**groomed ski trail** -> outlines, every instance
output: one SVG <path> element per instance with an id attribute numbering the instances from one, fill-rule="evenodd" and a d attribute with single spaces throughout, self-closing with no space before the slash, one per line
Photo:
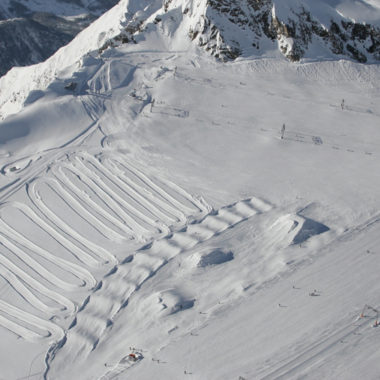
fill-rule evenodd
<path id="1" fill-rule="evenodd" d="M 31 341 L 39 341 L 44 338 L 48 338 L 54 341 L 61 339 L 64 335 L 63 329 L 52 322 L 35 316 L 16 307 L 4 301 L 0 300 L 0 322 L 2 326 L 19 336 Z"/>
<path id="2" fill-rule="evenodd" d="M 376 315 L 371 317 L 365 317 L 350 323 L 346 324 L 328 336 L 312 344 L 300 354 L 271 372 L 262 377 L 257 377 L 261 380 L 288 379 L 300 372 L 308 366 L 333 350 L 337 348 L 341 343 L 345 339 L 355 334 L 358 334 L 366 328 L 370 328 L 370 324 L 376 320 Z"/>
<path id="3" fill-rule="evenodd" d="M 89 271 L 79 266 L 61 258 L 42 248 L 9 225 L 2 219 L 0 219 L 0 233 L 11 240 L 35 253 L 39 256 L 52 263 L 59 266 L 62 269 L 72 274 L 82 282 L 78 285 L 68 284 L 61 288 L 65 290 L 75 290 L 78 286 L 91 288 L 96 285 L 96 281 Z M 4 205 L 0 208 L 0 217 L 4 208 L 14 208 L 20 210 L 23 214 L 44 231 L 48 234 L 63 247 L 67 250 L 72 253 L 75 258 L 86 264 L 86 260 L 82 259 L 88 255 L 82 251 L 69 240 L 59 233 L 42 219 L 29 207 L 19 202 L 11 202 Z M 60 282 L 54 284 L 59 286 Z"/>
<path id="4" fill-rule="evenodd" d="M 144 242 L 153 238 L 158 238 L 168 235 L 173 227 L 181 228 L 190 217 L 200 218 L 210 212 L 210 207 L 203 201 L 193 197 L 184 190 L 171 182 L 151 177 L 120 157 L 108 153 L 106 157 L 101 153 L 97 156 L 82 152 L 71 153 L 51 164 L 46 175 L 26 180 L 25 189 L 33 206 L 15 200 L 0 205 L 0 244 L 4 252 L 0 258 L 0 276 L 4 278 L 19 296 L 20 300 L 16 307 L 8 300 L 1 300 L 0 325 L 27 340 L 33 341 L 46 337 L 58 340 L 64 336 L 62 328 L 53 321 L 52 317 L 67 317 L 76 312 L 77 308 L 71 296 L 79 289 L 101 289 L 103 282 L 97 283 L 92 270 L 103 269 L 103 273 L 118 262 L 115 256 L 102 246 L 90 240 L 75 229 L 70 220 L 64 220 L 65 212 L 45 200 L 46 191 L 54 192 L 63 202 L 63 207 L 74 211 L 84 222 L 89 224 L 109 240 L 124 243 L 127 238 L 140 239 Z M 43 241 L 34 240 L 33 236 L 19 228 L 18 225 L 30 225 L 51 239 L 70 257 L 70 261 L 52 252 Z M 40 312 L 38 317 L 29 312 L 23 310 L 22 302 L 27 303 Z M 13 224 L 12 215 L 16 212 L 21 216 L 21 222 L 17 225 Z M 95 202 L 86 194 L 86 189 L 94 189 Z M 135 279 L 137 284 L 141 283 L 149 274 L 145 273 Z M 118 294 L 110 301 L 115 305 L 123 294 Z M 57 292 L 57 288 L 65 291 L 65 297 Z M 39 316 L 46 315 L 46 320 Z"/>

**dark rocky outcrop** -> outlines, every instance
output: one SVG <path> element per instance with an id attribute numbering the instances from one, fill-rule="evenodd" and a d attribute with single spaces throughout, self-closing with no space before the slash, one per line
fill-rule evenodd
<path id="1" fill-rule="evenodd" d="M 321 59 L 342 58 L 351 59 L 361 63 L 380 61 L 380 28 L 373 25 L 357 23 L 343 16 L 330 6 L 324 18 L 330 21 L 322 23 L 307 7 L 307 2 L 285 0 L 281 3 L 274 0 L 163 0 L 152 0 L 143 12 L 129 11 L 128 5 L 120 34 L 104 43 L 99 49 L 100 54 L 106 49 L 129 43 L 137 43 L 144 38 L 144 31 L 148 28 L 165 30 L 166 23 L 172 31 L 173 24 L 192 41 L 217 59 L 224 61 L 233 60 L 242 56 L 267 55 L 268 51 L 273 52 L 278 51 L 291 61 L 298 61 L 304 58 Z M 82 28 L 91 21 L 91 18 L 85 19 L 75 25 L 66 20 L 58 20 L 55 16 L 43 14 L 33 14 L 19 21 L 12 21 L 12 26 L 5 24 L 0 25 L 0 73 L 4 73 L 10 66 L 34 63 L 47 58 L 60 46 L 66 43 Z M 118 0 L 99 0 L 91 4 L 97 9 L 102 6 L 110 6 Z M 13 7 L 25 13 L 25 9 L 14 0 Z M 80 4 L 80 0 L 60 0 L 69 3 Z M 131 10 L 136 9 L 136 4 L 131 0 Z M 276 4 L 282 7 L 281 11 L 276 10 Z M 313 56 L 313 51 L 318 51 L 318 56 Z"/>
<path id="2" fill-rule="evenodd" d="M 196 41 L 214 56 L 223 60 L 233 59 L 244 54 L 239 35 L 250 40 L 252 47 L 260 50 L 261 44 L 267 40 L 277 43 L 280 50 L 289 60 L 298 61 L 306 55 L 313 42 L 323 46 L 334 55 L 350 58 L 362 63 L 380 60 L 380 28 L 371 25 L 355 23 L 336 13 L 327 27 L 315 18 L 308 10 L 301 6 L 295 10 L 290 8 L 286 18 L 278 17 L 272 0 L 207 0 L 208 7 L 205 15 L 189 33 L 190 38 Z M 230 32 L 234 29 L 235 33 Z"/>

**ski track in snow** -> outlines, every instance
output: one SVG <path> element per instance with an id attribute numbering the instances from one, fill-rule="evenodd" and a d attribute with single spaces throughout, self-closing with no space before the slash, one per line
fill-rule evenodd
<path id="1" fill-rule="evenodd" d="M 110 369 L 102 376 L 101 376 L 99 380 L 108 380 L 117 379 L 118 375 L 122 374 L 125 371 L 132 366 L 138 363 L 142 358 L 141 353 L 136 360 L 131 359 L 129 355 L 122 358 L 119 362 L 114 365 L 112 365 Z"/>
<path id="2" fill-rule="evenodd" d="M 131 296 L 172 259 L 247 219 L 271 210 L 271 206 L 255 197 L 243 200 L 213 212 L 201 198 L 194 197 L 175 184 L 161 178 L 155 178 L 123 156 L 105 151 L 95 155 L 70 147 L 74 141 L 80 145 L 99 125 L 100 110 L 104 103 L 93 98 L 106 99 L 117 86 L 112 83 L 109 63 L 95 72 L 90 84 L 89 96 L 79 95 L 86 111 L 93 122 L 85 131 L 67 144 L 56 149 L 45 151 L 38 155 L 21 158 L 3 167 L 2 173 L 9 176 L 20 175 L 2 190 L 2 201 L 25 187 L 31 206 L 15 201 L 0 204 L 0 274 L 21 300 L 14 306 L 8 298 L 0 299 L 0 326 L 31 342 L 47 341 L 52 344 L 47 354 L 45 378 L 61 373 L 70 361 L 74 366 L 97 348 L 121 312 L 127 307 Z M 290 377 L 306 368 L 329 352 L 338 349 L 340 341 L 364 329 L 368 319 L 364 319 L 355 324 L 350 323 L 311 345 L 288 361 L 281 362 L 277 368 L 259 374 L 265 380 Z M 355 139 L 348 146 L 336 136 L 322 134 L 318 136 L 286 129 L 284 140 L 327 148 L 372 155 L 377 153 L 379 145 Z M 29 223 L 46 235 L 70 257 L 70 261 L 53 253 L 42 240 L 34 241 L 11 223 L 7 223 L 9 211 L 17 212 Z M 94 241 L 75 225 L 79 221 L 85 226 L 101 235 L 101 241 L 123 244 L 129 240 L 135 240 L 146 245 L 129 254 L 120 263 L 109 249 Z M 145 93 L 141 110 L 150 103 L 150 113 L 168 117 L 188 118 L 191 112 L 155 99 Z M 169 75 L 198 86 L 224 89 L 223 85 L 208 79 L 198 79 L 179 74 L 174 70 L 162 68 L 152 80 L 157 81 Z M 101 380 L 114 379 L 138 362 L 126 355 L 105 370 Z M 278 130 L 259 127 L 260 133 L 279 138 Z M 125 86 L 134 72 L 133 67 L 125 63 L 129 70 L 121 84 Z M 61 317 L 72 321 L 67 330 L 58 324 Z M 87 292 L 80 300 L 74 299 L 74 293 L 82 289 Z M 45 174 L 41 168 L 48 162 L 52 162 Z M 64 207 L 62 211 L 54 202 L 55 198 Z M 365 113 L 358 109 L 346 109 L 350 111 Z M 71 212 L 75 217 L 72 222 L 68 216 Z M 21 309 L 26 305 L 28 311 Z"/>
<path id="3" fill-rule="evenodd" d="M 376 316 L 360 318 L 359 321 L 349 323 L 338 329 L 337 331 L 305 348 L 302 353 L 296 356 L 286 363 L 263 377 L 260 377 L 261 380 L 288 379 L 298 373 L 303 369 L 310 367 L 312 363 L 325 356 L 331 351 L 338 348 L 342 341 L 352 335 L 357 334 L 357 335 L 365 329 L 369 327 L 369 323 L 374 321 L 378 318 Z"/>
<path id="4" fill-rule="evenodd" d="M 88 153 L 80 152 L 68 156 L 65 161 L 59 160 L 50 167 L 50 174 L 36 178 L 27 177 L 26 189 L 33 206 L 13 201 L 0 205 L 0 247 L 3 252 L 0 256 L 0 276 L 4 278 L 24 302 L 45 315 L 45 319 L 21 309 L 22 303 L 15 306 L 4 300 L 0 300 L 0 325 L 27 340 L 32 341 L 47 338 L 53 341 L 61 340 L 65 336 L 64 329 L 49 319 L 54 316 L 68 317 L 77 311 L 74 301 L 54 290 L 59 288 L 69 294 L 79 288 L 102 289 L 108 282 L 104 280 L 98 284 L 90 269 L 114 264 L 119 277 L 125 266 L 117 266 L 117 259 L 106 249 L 88 239 L 60 216 L 60 210 L 49 204 L 44 195 L 48 191 L 58 196 L 65 206 L 76 212 L 83 221 L 97 230 L 107 239 L 122 242 L 129 238 L 143 242 L 168 235 L 174 225 L 184 226 L 190 216 L 202 217 L 210 212 L 210 207 L 203 201 L 193 197 L 184 190 L 169 181 L 153 179 L 135 166 L 125 161 L 121 157 L 110 155 L 101 156 L 104 162 Z M 34 241 L 7 221 L 11 212 L 18 212 L 23 219 L 48 236 L 71 256 L 72 262 L 58 256 L 38 242 Z M 101 300 L 106 310 L 111 309 L 117 312 L 120 307 L 120 299 L 124 299 L 129 289 L 111 290 L 114 283 L 107 285 L 111 297 Z M 141 284 L 151 273 L 144 271 L 128 274 L 128 284 Z M 162 264 L 162 259 L 154 258 L 146 262 L 155 270 Z M 103 319 L 94 312 L 92 317 L 95 326 L 100 326 Z M 93 295 L 90 307 L 85 308 L 87 315 L 96 302 Z M 138 255 L 146 259 L 149 255 Z M 49 268 L 43 264 L 49 262 Z M 54 268 L 60 269 L 56 274 Z M 87 193 L 91 188 L 92 194 Z"/>
<path id="5" fill-rule="evenodd" d="M 13 241 L 26 248 L 47 260 L 57 265 L 62 269 L 68 271 L 82 281 L 82 286 L 93 287 L 96 283 L 96 282 L 92 275 L 85 269 L 77 265 L 73 264 L 54 255 L 48 251 L 40 247 L 28 239 L 23 235 L 7 224 L 2 220 L 0 220 L 0 230 L 2 235 L 5 234 L 10 237 Z M 67 249 L 72 252 L 75 257 L 80 258 L 83 253 L 79 251 L 78 247 L 72 244 L 70 240 L 61 235 L 53 228 L 37 215 L 34 211 L 24 204 L 17 202 L 13 202 L 6 204 L 6 207 L 12 207 L 18 209 L 27 217 L 49 234 L 58 242 Z M 60 288 L 67 290 L 73 290 L 77 287 L 69 284 L 65 284 Z M 55 281 L 55 286 L 60 286 L 62 281 Z M 0 208 L 0 214 L 1 216 L 1 211 L 4 207 Z"/>
<path id="6" fill-rule="evenodd" d="M 206 241 L 241 222 L 257 214 L 269 211 L 272 207 L 261 200 L 253 197 L 223 208 L 215 212 L 209 213 L 200 220 L 185 226 L 179 231 L 160 239 L 155 240 L 140 249 L 120 264 L 114 267 L 103 279 L 100 286 L 87 298 L 78 312 L 63 341 L 54 345 L 48 354 L 49 364 L 54 363 L 54 369 L 59 370 L 60 366 L 65 364 L 60 362 L 60 357 L 65 363 L 69 360 L 74 362 L 79 356 L 83 358 L 94 350 L 120 311 L 127 307 L 130 296 L 141 287 L 144 282 L 151 278 L 172 259 L 183 252 L 192 248 L 198 244 Z M 109 370 L 105 378 L 109 379 L 114 377 L 131 364 L 127 361 L 125 366 L 119 363 L 113 372 Z"/>
<path id="7" fill-rule="evenodd" d="M 14 166 L 18 162 L 27 160 L 28 164 L 19 170 L 16 171 L 20 173 L 30 169 L 26 173 L 22 173 L 21 177 L 17 178 L 11 183 L 0 189 L 1 193 L 1 200 L 4 201 L 12 195 L 23 188 L 26 185 L 35 178 L 39 176 L 44 169 L 44 166 L 38 165 L 31 165 L 30 161 L 36 159 L 35 155 L 27 157 L 24 157 L 12 163 L 7 165 L 1 169 L 1 172 L 6 172 L 8 168 Z M 59 147 L 47 150 L 38 155 L 38 159 L 43 157 L 45 162 L 52 162 L 60 160 L 65 156 L 65 150 L 70 150 L 70 146 L 75 142 L 78 146 L 95 131 L 99 125 L 97 120 L 93 120 L 95 121 L 87 127 L 84 131 L 63 145 Z M 93 115 L 89 113 L 89 118 L 94 119 Z"/>
<path id="8" fill-rule="evenodd" d="M 345 145 L 339 141 L 339 136 L 328 135 L 322 136 L 317 136 L 298 131 L 290 130 L 286 130 L 284 135 L 283 140 L 288 141 L 319 146 L 324 146 L 330 149 L 345 151 L 350 153 L 363 154 L 371 156 L 373 155 L 377 155 L 380 147 L 376 142 L 371 142 L 371 143 L 363 141 L 351 139 L 355 144 L 351 143 L 351 145 Z M 279 130 L 264 128 L 260 127 L 259 132 L 280 138 L 280 132 Z"/>
<path id="9" fill-rule="evenodd" d="M 30 341 L 38 341 L 44 338 L 49 338 L 54 340 L 61 339 L 64 335 L 63 329 L 52 322 L 35 316 L 20 309 L 0 299 L 0 301 L 0 324 L 4 327 L 18 335 Z"/>

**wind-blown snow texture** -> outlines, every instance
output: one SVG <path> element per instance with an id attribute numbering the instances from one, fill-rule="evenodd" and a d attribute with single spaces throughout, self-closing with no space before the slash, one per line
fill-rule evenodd
<path id="1" fill-rule="evenodd" d="M 308 58 L 295 63 L 282 55 L 282 43 L 293 37 L 267 37 L 264 23 L 254 23 L 248 28 L 236 21 L 242 15 L 234 7 L 265 16 L 266 8 L 280 20 L 296 17 L 297 1 L 251 1 L 243 2 L 123 0 L 47 61 L 32 67 L 13 69 L 1 79 L 0 168 L 0 369 L 3 378 L 86 379 L 246 379 L 307 378 L 376 379 L 380 370 L 378 328 L 372 328 L 379 316 L 379 229 L 380 85 L 380 64 L 362 64 L 352 57 L 332 53 L 327 40 L 317 38 L 303 47 Z M 315 19 L 324 24 L 334 15 L 378 24 L 375 2 L 304 2 Z M 254 50 L 242 49 L 255 33 L 259 45 Z M 229 4 L 229 17 L 222 8 Z"/>

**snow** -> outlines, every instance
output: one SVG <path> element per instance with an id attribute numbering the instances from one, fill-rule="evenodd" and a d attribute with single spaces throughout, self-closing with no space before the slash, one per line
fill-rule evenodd
<path id="1" fill-rule="evenodd" d="M 364 23 L 368 23 L 379 26 L 380 8 L 380 3 L 375 0 L 363 0 L 361 1 L 352 2 L 348 1 L 343 1 L 338 4 L 337 10 L 344 14 L 347 17 L 357 22 Z"/>
<path id="2" fill-rule="evenodd" d="M 324 25 L 329 26 L 332 19 L 335 19 L 337 14 L 341 15 L 344 18 L 351 19 L 351 21 L 379 26 L 380 8 L 380 3 L 375 0 L 359 0 L 355 1 L 349 0 L 320 0 L 316 1 L 310 0 L 290 0 L 286 1 L 276 0 L 274 2 L 276 16 L 277 16 L 281 19 L 285 18 L 286 21 L 290 11 L 294 11 L 303 8 L 310 12 L 314 18 L 320 21 Z"/>
<path id="3" fill-rule="evenodd" d="M 76 68 L 80 68 L 80 59 L 90 52 L 98 49 L 110 38 L 120 33 L 124 19 L 124 13 L 127 1 L 123 0 L 113 8 L 98 19 L 76 37 L 73 42 L 66 47 L 61 48 L 53 56 L 43 63 L 34 65 L 27 67 L 15 67 L 9 71 L 7 75 L 0 78 L 1 96 L 1 116 L 4 117 L 19 111 L 28 95 L 31 91 L 45 89 L 55 78 L 66 75 L 64 69 L 71 66 Z M 76 69 L 72 68 L 70 74 Z M 13 90 L 16 86 L 17 91 Z"/>
<path id="4" fill-rule="evenodd" d="M 379 309 L 379 178 L 380 136 L 379 127 L 380 65 L 363 65 L 344 60 L 292 63 L 276 58 L 244 59 L 222 64 L 185 41 L 179 12 L 171 14 L 178 25 L 167 23 L 149 29 L 137 43 L 108 49 L 100 56 L 94 53 L 108 38 L 117 34 L 127 6 L 130 11 L 150 12 L 152 19 L 159 10 L 157 2 L 121 2 L 47 62 L 33 67 L 15 70 L 1 80 L 2 94 L 20 93 L 28 102 L 2 102 L 1 114 L 8 115 L 0 124 L 0 253 L 0 366 L 3 378 L 90 379 L 239 379 L 310 378 L 375 379 L 379 372 L 379 329 L 371 327 L 378 315 L 367 307 L 364 318 L 359 317 L 365 304 Z M 74 90 L 64 89 L 71 82 L 77 83 Z M 286 124 L 284 139 L 280 139 L 282 124 Z M 327 6 L 339 6 L 338 2 L 326 1 Z"/>

